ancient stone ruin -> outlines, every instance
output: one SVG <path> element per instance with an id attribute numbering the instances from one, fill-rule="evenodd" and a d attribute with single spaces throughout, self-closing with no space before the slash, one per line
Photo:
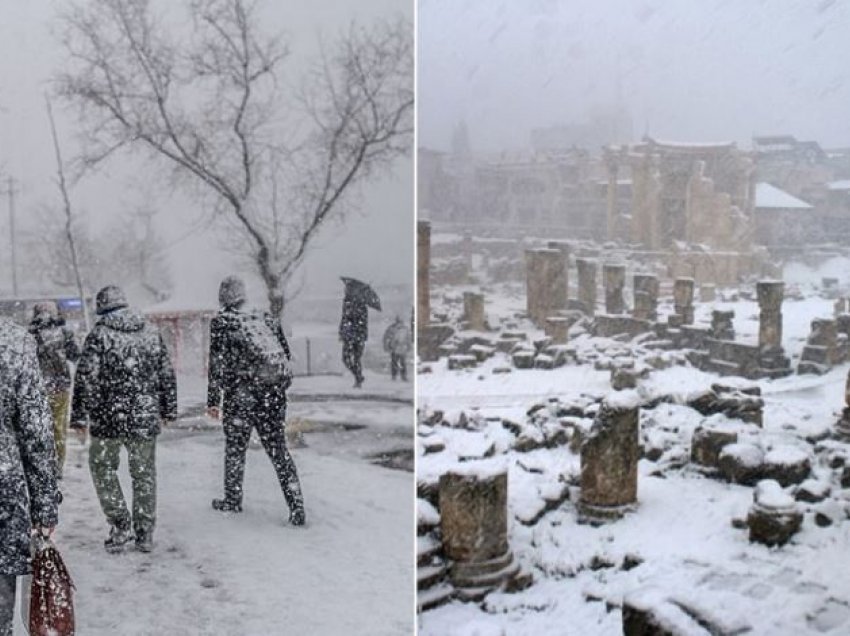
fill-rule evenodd
<path id="1" fill-rule="evenodd" d="M 576 261 L 578 284 L 578 301 L 582 311 L 589 315 L 594 315 L 595 313 L 597 298 L 597 263 L 593 260 L 581 258 L 577 258 Z"/>
<path id="2" fill-rule="evenodd" d="M 603 278 L 605 294 L 605 308 L 606 314 L 612 315 L 617 315 L 625 313 L 625 302 L 624 298 L 625 276 L 626 272 L 625 265 L 606 263 L 603 266 Z"/>
<path id="3" fill-rule="evenodd" d="M 762 480 L 756 487 L 753 494 L 753 503 L 747 518 L 747 523 L 750 541 L 758 542 L 770 546 L 781 546 L 788 542 L 795 533 L 799 531 L 803 518 L 793 497 L 784 492 L 778 482 L 771 480 Z"/>
<path id="4" fill-rule="evenodd" d="M 634 401 L 634 392 L 624 391 L 620 396 L 610 398 L 602 403 L 590 433 L 583 443 L 581 449 L 581 494 L 579 504 L 579 513 L 583 520 L 593 523 L 621 517 L 637 503 L 637 470 L 639 455 L 639 408 Z"/>
<path id="5" fill-rule="evenodd" d="M 485 313 L 484 299 L 484 295 L 480 293 L 468 292 L 464 292 L 463 297 L 464 315 L 465 327 L 470 330 L 477 331 L 488 331 Z"/>
<path id="6" fill-rule="evenodd" d="M 640 320 L 653 321 L 657 321 L 657 310 L 659 291 L 659 282 L 657 277 L 653 275 L 643 274 L 635 274 L 633 277 L 633 286 L 634 300 L 633 317 Z"/>
<path id="7" fill-rule="evenodd" d="M 490 474 L 461 474 L 450 472 L 441 476 L 439 482 L 439 507 L 443 548 L 444 554 L 451 562 L 449 570 L 450 577 L 461 598 L 468 600 L 479 599 L 496 588 L 512 589 L 512 585 L 526 585 L 530 582 L 522 578 L 519 565 L 515 562 L 507 540 L 507 507 L 508 475 L 504 470 Z"/>
<path id="8" fill-rule="evenodd" d="M 543 326 L 547 318 L 559 311 L 567 309 L 567 261 L 562 251 L 553 249 L 532 249 L 526 251 L 526 274 L 527 310 L 529 318 L 538 326 Z"/>

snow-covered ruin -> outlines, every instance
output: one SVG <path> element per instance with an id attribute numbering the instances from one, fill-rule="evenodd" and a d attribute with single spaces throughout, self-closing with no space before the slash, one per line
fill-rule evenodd
<path id="1" fill-rule="evenodd" d="M 841 633 L 850 628 L 850 585 L 841 582 L 850 513 L 850 402 L 845 401 L 849 336 L 847 257 L 825 253 L 816 266 L 762 262 L 736 284 L 718 277 L 682 277 L 669 259 L 675 248 L 656 258 L 624 244 L 538 238 L 488 238 L 440 232 L 419 221 L 418 540 L 419 622 L 421 634 L 646 634 Z M 463 520 L 458 520 L 458 501 L 464 501 Z"/>

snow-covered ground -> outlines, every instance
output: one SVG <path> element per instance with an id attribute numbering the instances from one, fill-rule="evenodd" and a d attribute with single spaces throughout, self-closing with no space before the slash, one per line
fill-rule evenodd
<path id="1" fill-rule="evenodd" d="M 253 446 L 248 451 L 244 514 L 220 514 L 210 508 L 210 499 L 221 495 L 224 441 L 221 433 L 210 421 L 183 421 L 162 434 L 158 446 L 158 517 L 154 552 L 145 556 L 131 549 L 121 555 L 108 555 L 102 547 L 108 529 L 98 505 L 82 449 L 73 441 L 62 489 L 64 494 L 56 540 L 75 579 L 78 634 L 85 635 L 185 635 L 260 636 L 275 634 L 410 634 L 413 629 L 413 474 L 372 465 L 365 456 L 391 446 L 411 448 L 413 406 L 382 401 L 338 403 L 328 419 L 338 423 L 355 420 L 367 428 L 350 431 L 330 427 L 306 435 L 307 448 L 292 449 L 305 493 L 308 527 L 301 529 L 288 526 L 286 507 L 270 462 L 261 448 Z M 296 399 L 289 417 L 319 416 L 319 402 L 308 413 Z M 125 495 L 129 492 L 129 478 L 122 466 Z"/>
<path id="2" fill-rule="evenodd" d="M 688 462 L 692 432 L 707 418 L 681 403 L 685 397 L 725 379 L 682 365 L 652 372 L 639 389 L 646 395 L 674 395 L 678 402 L 641 410 L 641 432 L 644 445 L 656 445 L 664 451 L 656 461 L 640 460 L 637 510 L 618 521 L 599 527 L 579 524 L 574 504 L 580 467 L 578 454 L 563 446 L 519 452 L 513 445 L 517 438 L 502 422 L 506 420 L 534 429 L 528 410 L 556 398 L 561 403 L 581 403 L 583 394 L 598 398 L 610 392 L 609 372 L 574 363 L 554 370 L 516 370 L 494 374 L 494 369 L 512 366 L 507 354 L 499 354 L 473 369 L 448 371 L 445 360 L 427 364 L 428 372 L 418 378 L 419 407 L 425 417 L 442 410 L 444 425 L 427 426 L 427 434 L 445 443 L 444 451 L 425 454 L 422 441 L 417 448 L 417 479 L 429 483 L 461 461 L 468 467 L 479 458 L 495 456 L 507 465 L 509 477 L 509 542 L 519 562 L 534 574 L 535 584 L 520 593 L 492 593 L 481 603 L 452 602 L 418 615 L 421 636 L 605 635 L 621 634 L 623 596 L 648 586 L 700 609 L 731 633 L 748 625 L 752 634 L 850 634 L 850 580 L 845 573 L 850 546 L 850 490 L 839 485 L 840 470 L 830 466 L 823 446 L 818 451 L 812 441 L 826 435 L 844 405 L 844 385 L 850 365 L 838 366 L 824 376 L 800 376 L 758 381 L 764 400 L 764 430 L 754 432 L 766 448 L 802 448 L 812 457 L 812 478 L 831 487 L 831 495 L 821 504 L 799 504 L 805 513 L 802 531 L 781 549 L 749 543 L 747 530 L 733 527 L 732 520 L 745 518 L 753 499 L 753 488 L 707 477 Z M 802 299 L 785 301 L 783 345 L 795 368 L 813 318 L 832 316 L 833 301 L 815 295 L 811 278 L 822 273 L 798 269 Z M 524 310 L 524 297 L 517 285 L 495 286 L 485 293 L 490 324 L 513 321 L 532 338 L 540 334 L 515 315 Z M 734 309 L 738 340 L 756 343 L 759 311 L 755 300 L 730 299 L 697 306 L 696 323 L 707 324 L 711 308 Z M 612 356 L 630 345 L 581 336 L 570 345 Z M 459 288 L 436 290 L 438 312 L 457 313 Z M 548 513 L 544 506 L 569 484 L 569 497 Z M 821 442 L 842 453 L 850 447 L 839 442 Z M 673 308 L 662 303 L 662 317 Z M 709 634 L 698 626 L 690 634 Z"/>

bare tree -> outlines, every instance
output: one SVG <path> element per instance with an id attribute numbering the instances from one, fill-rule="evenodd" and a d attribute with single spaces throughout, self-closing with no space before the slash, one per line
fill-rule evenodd
<path id="1" fill-rule="evenodd" d="M 412 28 L 403 20 L 377 23 L 369 29 L 352 25 L 305 75 L 298 90 L 283 91 L 280 73 L 290 51 L 281 37 L 262 34 L 257 4 L 246 0 L 185 0 L 182 5 L 191 17 L 191 34 L 170 35 L 161 16 L 154 15 L 148 0 L 92 0 L 76 5 L 64 16 L 64 43 L 71 59 L 67 70 L 56 77 L 60 94 L 77 105 L 90 143 L 84 161 L 93 166 L 122 148 L 141 147 L 173 169 L 173 176 L 207 194 L 265 284 L 271 311 L 279 317 L 284 305 L 284 286 L 303 259 L 323 222 L 349 208 L 357 187 L 411 148 L 413 89 Z"/>
<path id="2" fill-rule="evenodd" d="M 65 218 L 64 235 L 70 254 L 71 264 L 77 291 L 81 302 L 85 331 L 89 331 L 91 326 L 83 280 L 78 253 L 77 243 L 73 229 L 74 214 L 72 209 L 61 151 L 51 105 L 49 97 L 45 96 L 46 109 L 50 124 L 52 138 L 57 166 L 57 177 L 56 182 L 62 197 Z"/>

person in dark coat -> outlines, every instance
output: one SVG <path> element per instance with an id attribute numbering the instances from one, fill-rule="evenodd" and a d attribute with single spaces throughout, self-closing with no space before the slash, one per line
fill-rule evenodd
<path id="1" fill-rule="evenodd" d="M 365 343 L 368 338 L 368 307 L 364 301 L 347 295 L 343 300 L 342 315 L 339 330 L 339 335 L 343 344 L 342 357 L 343 364 L 353 374 L 355 381 L 354 388 L 360 388 L 365 380 L 362 371 L 362 359 Z"/>
<path id="2" fill-rule="evenodd" d="M 79 429 L 88 426 L 91 437 L 89 465 L 101 507 L 110 525 L 110 533 L 104 544 L 108 552 L 118 552 L 135 536 L 136 549 L 145 552 L 151 551 L 156 514 L 156 470 L 155 461 L 156 439 L 161 430 L 161 423 L 173 421 L 177 418 L 176 381 L 169 354 L 159 331 L 128 305 L 122 289 L 109 285 L 98 292 L 96 299 L 97 322 L 85 341 L 77 372 L 73 395 L 71 427 Z M 133 492 L 132 517 L 128 510 L 117 475 L 122 446 L 127 450 Z"/>
<path id="3" fill-rule="evenodd" d="M 35 305 L 29 331 L 35 337 L 40 370 L 52 413 L 56 448 L 58 478 L 62 478 L 66 454 L 67 421 L 69 413 L 71 378 L 69 362 L 74 362 L 78 359 L 80 351 L 72 332 L 65 327 L 65 321 L 60 317 L 55 302 L 43 302 Z"/>
<path id="4" fill-rule="evenodd" d="M 49 535 L 58 522 L 58 493 L 56 477 L 55 454 L 51 417 L 39 370 L 35 341 L 25 330 L 5 319 L 0 319 L 0 636 L 11 636 L 15 605 L 15 577 L 29 573 L 31 536 L 33 531 Z"/>
<path id="5" fill-rule="evenodd" d="M 289 367 L 290 350 L 279 321 L 268 314 L 243 311 L 246 298 L 244 281 L 231 275 L 222 281 L 219 291 L 220 310 L 210 323 L 210 339 L 207 414 L 217 420 L 223 415 L 225 445 L 224 498 L 212 500 L 212 507 L 218 511 L 242 512 L 243 482 L 247 449 L 252 429 L 256 429 L 260 440 L 273 465 L 290 513 L 291 525 L 302 526 L 306 520 L 302 491 L 295 464 L 285 442 L 286 390 L 291 382 Z"/>

